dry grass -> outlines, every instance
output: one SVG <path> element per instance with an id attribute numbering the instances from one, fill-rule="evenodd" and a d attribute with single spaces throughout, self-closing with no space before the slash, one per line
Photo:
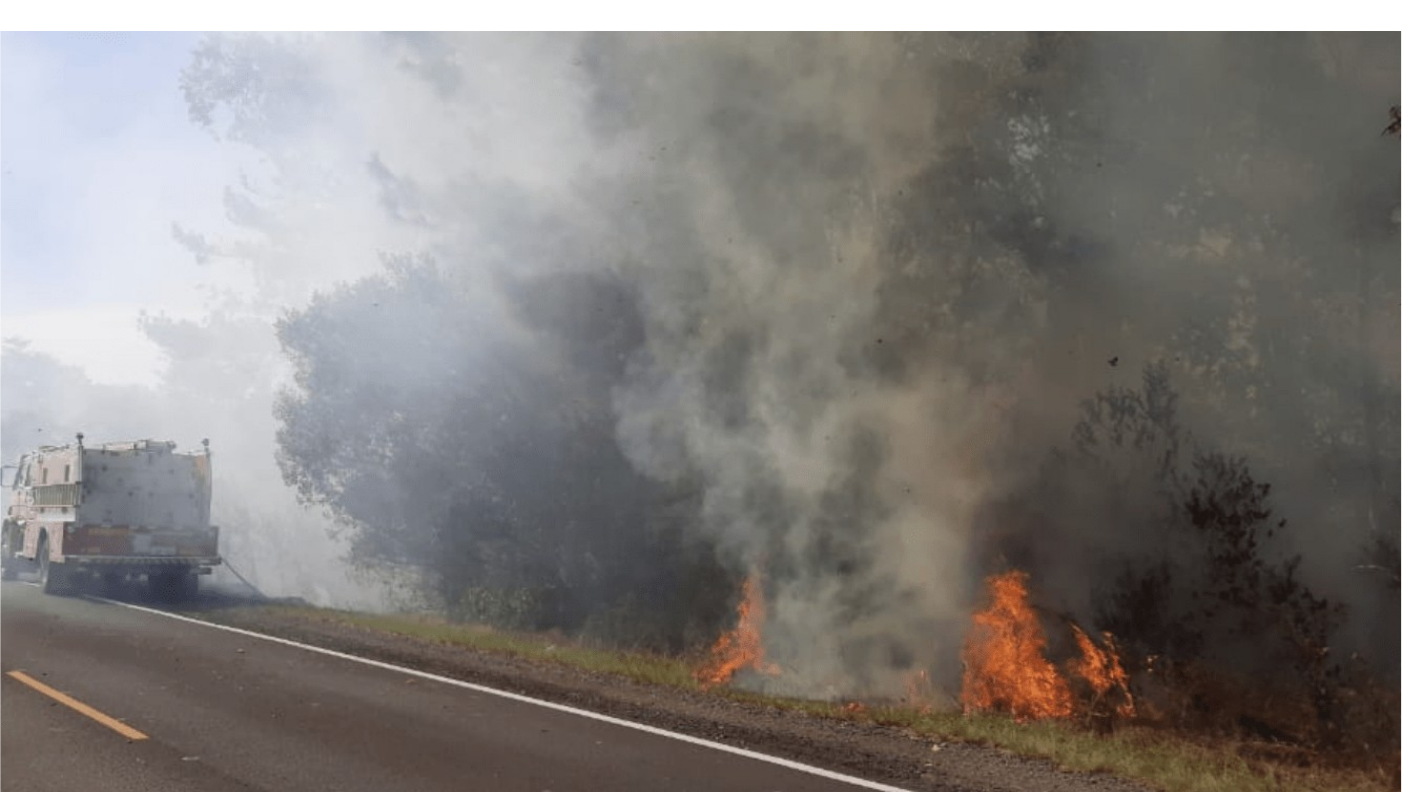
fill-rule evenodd
<path id="1" fill-rule="evenodd" d="M 984 744 L 1026 756 L 1045 758 L 1067 770 L 1108 773 L 1139 780 L 1167 792 L 1283 792 L 1288 789 L 1321 792 L 1367 792 L 1397 789 L 1395 757 L 1370 762 L 1356 758 L 1349 767 L 1327 762 L 1307 750 L 1263 742 L 1215 738 L 1147 726 L 1123 726 L 1109 734 L 1095 734 L 1075 723 L 1059 721 L 1017 723 L 1005 716 L 933 711 L 902 705 L 860 705 L 779 697 L 719 686 L 708 693 L 733 700 L 798 711 L 821 717 L 871 722 L 909 729 L 930 739 Z M 700 660 L 593 648 L 558 636 L 506 632 L 482 626 L 458 624 L 440 618 L 412 615 L 377 615 L 304 607 L 275 606 L 264 610 L 294 620 L 333 622 L 382 633 L 562 665 L 648 684 L 700 691 L 692 675 Z"/>

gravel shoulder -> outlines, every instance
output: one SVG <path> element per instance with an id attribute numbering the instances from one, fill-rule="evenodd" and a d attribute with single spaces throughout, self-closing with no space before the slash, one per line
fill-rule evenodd
<path id="1" fill-rule="evenodd" d="M 555 702 L 714 741 L 758 751 L 913 790 L 952 792 L 1144 792 L 1148 787 L 1106 774 L 1061 772 L 1048 761 L 1022 757 L 1000 749 L 963 743 L 935 742 L 906 729 L 855 721 L 834 719 L 757 703 L 741 702 L 697 691 L 648 684 L 551 662 L 479 650 L 380 631 L 295 611 L 254 607 L 210 607 L 189 614 L 197 618 L 286 638 Z"/>

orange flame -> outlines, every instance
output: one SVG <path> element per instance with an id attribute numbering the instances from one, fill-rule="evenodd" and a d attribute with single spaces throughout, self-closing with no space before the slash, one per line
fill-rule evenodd
<path id="1" fill-rule="evenodd" d="M 709 661 L 695 672 L 695 677 L 704 689 L 727 682 L 739 671 L 746 668 L 752 668 L 768 675 L 777 675 L 781 672 L 777 666 L 765 662 L 765 654 L 762 641 L 762 630 L 765 617 L 764 603 L 758 575 L 753 572 L 744 583 L 742 600 L 737 608 L 737 624 L 735 628 L 721 635 L 711 649 Z"/>
<path id="2" fill-rule="evenodd" d="M 973 625 L 963 651 L 964 670 L 961 699 L 965 712 L 995 710 L 1010 712 L 1018 720 L 1064 717 L 1071 715 L 1073 708 L 1071 689 L 1056 669 L 1044 656 L 1046 638 L 1036 614 L 1030 604 L 1026 583 L 1028 575 L 1018 570 L 988 578 L 987 584 L 992 601 L 986 610 L 973 614 Z"/>
<path id="3" fill-rule="evenodd" d="M 966 641 L 963 656 L 965 666 L 961 699 L 965 712 L 992 710 L 1009 712 L 1018 720 L 1071 716 L 1075 708 L 1072 691 L 1065 677 L 1045 658 L 1046 638 L 1039 620 L 1029 601 L 1026 572 L 1013 571 L 988 577 L 987 584 L 991 601 L 987 608 L 973 615 L 974 625 Z M 1121 717 L 1133 717 L 1136 712 L 1127 677 L 1110 633 L 1104 633 L 1105 649 L 1100 648 L 1079 626 L 1071 625 L 1082 658 L 1069 663 L 1069 671 L 1088 682 L 1097 702 L 1115 691 L 1121 698 L 1114 711 Z"/>
<path id="4" fill-rule="evenodd" d="M 1079 626 L 1071 625 L 1083 659 L 1072 664 L 1072 670 L 1089 682 L 1098 700 L 1112 691 L 1120 691 L 1122 699 L 1115 709 L 1116 714 L 1125 717 L 1133 717 L 1135 713 L 1133 698 L 1129 690 L 1128 677 L 1115 650 L 1113 636 L 1107 632 L 1103 633 L 1107 649 L 1101 650 Z"/>

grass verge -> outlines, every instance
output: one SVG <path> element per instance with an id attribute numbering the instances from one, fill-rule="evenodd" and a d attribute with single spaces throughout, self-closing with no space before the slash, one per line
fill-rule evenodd
<path id="1" fill-rule="evenodd" d="M 904 728 L 931 740 L 975 743 L 1030 757 L 1047 759 L 1065 770 L 1108 773 L 1137 780 L 1167 792 L 1284 792 L 1291 789 L 1318 792 L 1368 792 L 1395 789 L 1391 767 L 1363 768 L 1326 766 L 1296 752 L 1285 762 L 1262 757 L 1261 747 L 1238 740 L 1210 739 L 1177 731 L 1136 725 L 1122 727 L 1109 735 L 1097 735 L 1073 723 L 1057 721 L 1018 723 L 1002 715 L 969 715 L 894 705 L 868 705 L 786 698 L 721 686 L 705 691 L 711 695 L 829 718 L 862 721 Z M 419 615 L 381 615 L 298 606 L 259 607 L 263 614 L 292 621 L 330 622 L 375 632 L 567 666 L 645 684 L 700 691 L 693 675 L 700 659 L 593 648 L 559 636 L 509 632 Z"/>

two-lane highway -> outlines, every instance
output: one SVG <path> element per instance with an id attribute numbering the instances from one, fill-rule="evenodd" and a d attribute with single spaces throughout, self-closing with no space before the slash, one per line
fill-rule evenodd
<path id="1" fill-rule="evenodd" d="M 51 597 L 22 582 L 0 586 L 0 780 L 5 790 L 250 790 L 553 790 L 821 790 L 837 792 L 888 787 L 728 752 L 675 737 L 428 678 L 91 599 Z"/>

